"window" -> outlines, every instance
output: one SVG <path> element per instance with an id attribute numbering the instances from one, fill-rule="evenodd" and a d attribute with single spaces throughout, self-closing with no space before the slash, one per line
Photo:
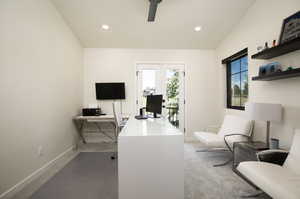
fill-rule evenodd
<path id="1" fill-rule="evenodd" d="M 226 61 L 227 71 L 227 108 L 233 109 L 244 110 L 245 108 L 245 103 L 247 102 L 248 98 L 248 60 L 247 51 L 243 50 L 230 59 Z"/>

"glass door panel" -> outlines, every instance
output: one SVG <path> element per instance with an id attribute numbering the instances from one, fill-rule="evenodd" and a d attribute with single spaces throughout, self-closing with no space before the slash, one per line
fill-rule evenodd
<path id="1" fill-rule="evenodd" d="M 180 67 L 171 65 L 162 64 L 160 65 L 151 65 L 153 66 L 146 65 L 142 65 L 137 67 L 137 85 L 138 90 L 137 93 L 137 113 L 139 113 L 139 109 L 146 106 L 146 101 L 147 95 L 157 95 L 162 94 L 165 101 L 163 104 L 165 106 L 162 110 L 162 116 L 168 119 L 171 124 L 184 132 L 184 101 L 184 67 L 181 65 Z"/>
<path id="2" fill-rule="evenodd" d="M 166 98 L 165 107 L 165 108 L 167 112 L 167 117 L 170 123 L 174 126 L 178 128 L 179 126 L 179 116 L 178 118 L 179 110 L 179 95 L 180 91 L 179 82 L 179 71 L 174 69 L 167 69 L 166 72 L 166 95 L 165 100 Z"/>

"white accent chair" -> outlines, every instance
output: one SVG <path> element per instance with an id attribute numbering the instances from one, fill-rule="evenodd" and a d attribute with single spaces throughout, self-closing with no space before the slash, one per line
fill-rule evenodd
<path id="1" fill-rule="evenodd" d="M 237 168 L 241 175 L 253 184 L 270 196 L 274 199 L 300 199 L 300 130 L 296 130 L 293 141 L 291 149 L 289 153 L 285 151 L 275 150 L 268 150 L 257 153 L 259 162 L 254 161 L 241 162 Z M 286 161 L 281 161 L 282 157 L 284 157 L 284 153 L 286 158 L 287 155 Z"/>
<path id="2" fill-rule="evenodd" d="M 200 142 L 205 144 L 207 148 L 203 150 L 197 150 L 197 152 L 209 152 L 219 150 L 224 150 L 228 151 L 233 152 L 233 143 L 236 142 L 249 141 L 247 140 L 251 139 L 253 128 L 253 121 L 240 117 L 232 115 L 226 115 L 225 117 L 222 125 L 218 132 L 219 133 L 207 132 L 208 131 L 202 132 L 195 132 L 194 135 Z M 224 163 L 213 166 L 223 166 L 231 162 L 232 158 L 229 159 L 229 160 Z"/>

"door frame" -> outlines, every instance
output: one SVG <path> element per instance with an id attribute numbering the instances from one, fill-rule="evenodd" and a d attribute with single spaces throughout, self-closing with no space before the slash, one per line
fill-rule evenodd
<path id="1" fill-rule="evenodd" d="M 178 67 L 173 67 L 173 68 L 182 70 L 182 71 L 184 75 L 184 81 L 182 82 L 184 91 L 184 104 L 183 102 L 184 110 L 184 119 L 183 134 L 186 135 L 187 129 L 187 125 L 186 120 L 187 114 L 186 101 L 187 103 L 186 96 L 186 89 L 187 91 L 186 84 L 187 86 L 186 79 L 186 64 L 182 62 L 164 62 L 154 61 L 156 62 L 148 61 L 150 62 L 144 61 L 137 61 L 139 62 L 135 62 L 135 69 L 134 73 L 135 77 L 135 98 L 134 96 L 135 102 L 135 108 L 136 114 L 139 114 L 138 101 L 138 95 L 139 97 L 138 88 L 139 81 L 138 78 L 138 72 L 141 67 L 141 65 L 145 65 L 146 66 L 141 68 L 146 69 L 152 69 L 156 67 L 161 67 L 165 65 L 176 66 Z M 149 66 L 149 67 L 147 66 L 148 64 Z"/>

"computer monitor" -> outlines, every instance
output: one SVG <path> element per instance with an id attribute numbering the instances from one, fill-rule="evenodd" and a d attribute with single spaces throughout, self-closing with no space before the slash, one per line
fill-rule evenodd
<path id="1" fill-rule="evenodd" d="M 123 82 L 114 82 L 112 83 L 97 83 L 95 84 L 96 90 L 96 99 L 101 100 L 112 100 L 121 99 L 125 99 L 125 83 Z"/>
<path id="2" fill-rule="evenodd" d="M 161 114 L 162 113 L 162 109 L 163 95 L 148 95 L 147 98 L 146 107 L 146 111 L 148 112 L 152 112 L 155 118 L 157 118 L 157 114 Z"/>

